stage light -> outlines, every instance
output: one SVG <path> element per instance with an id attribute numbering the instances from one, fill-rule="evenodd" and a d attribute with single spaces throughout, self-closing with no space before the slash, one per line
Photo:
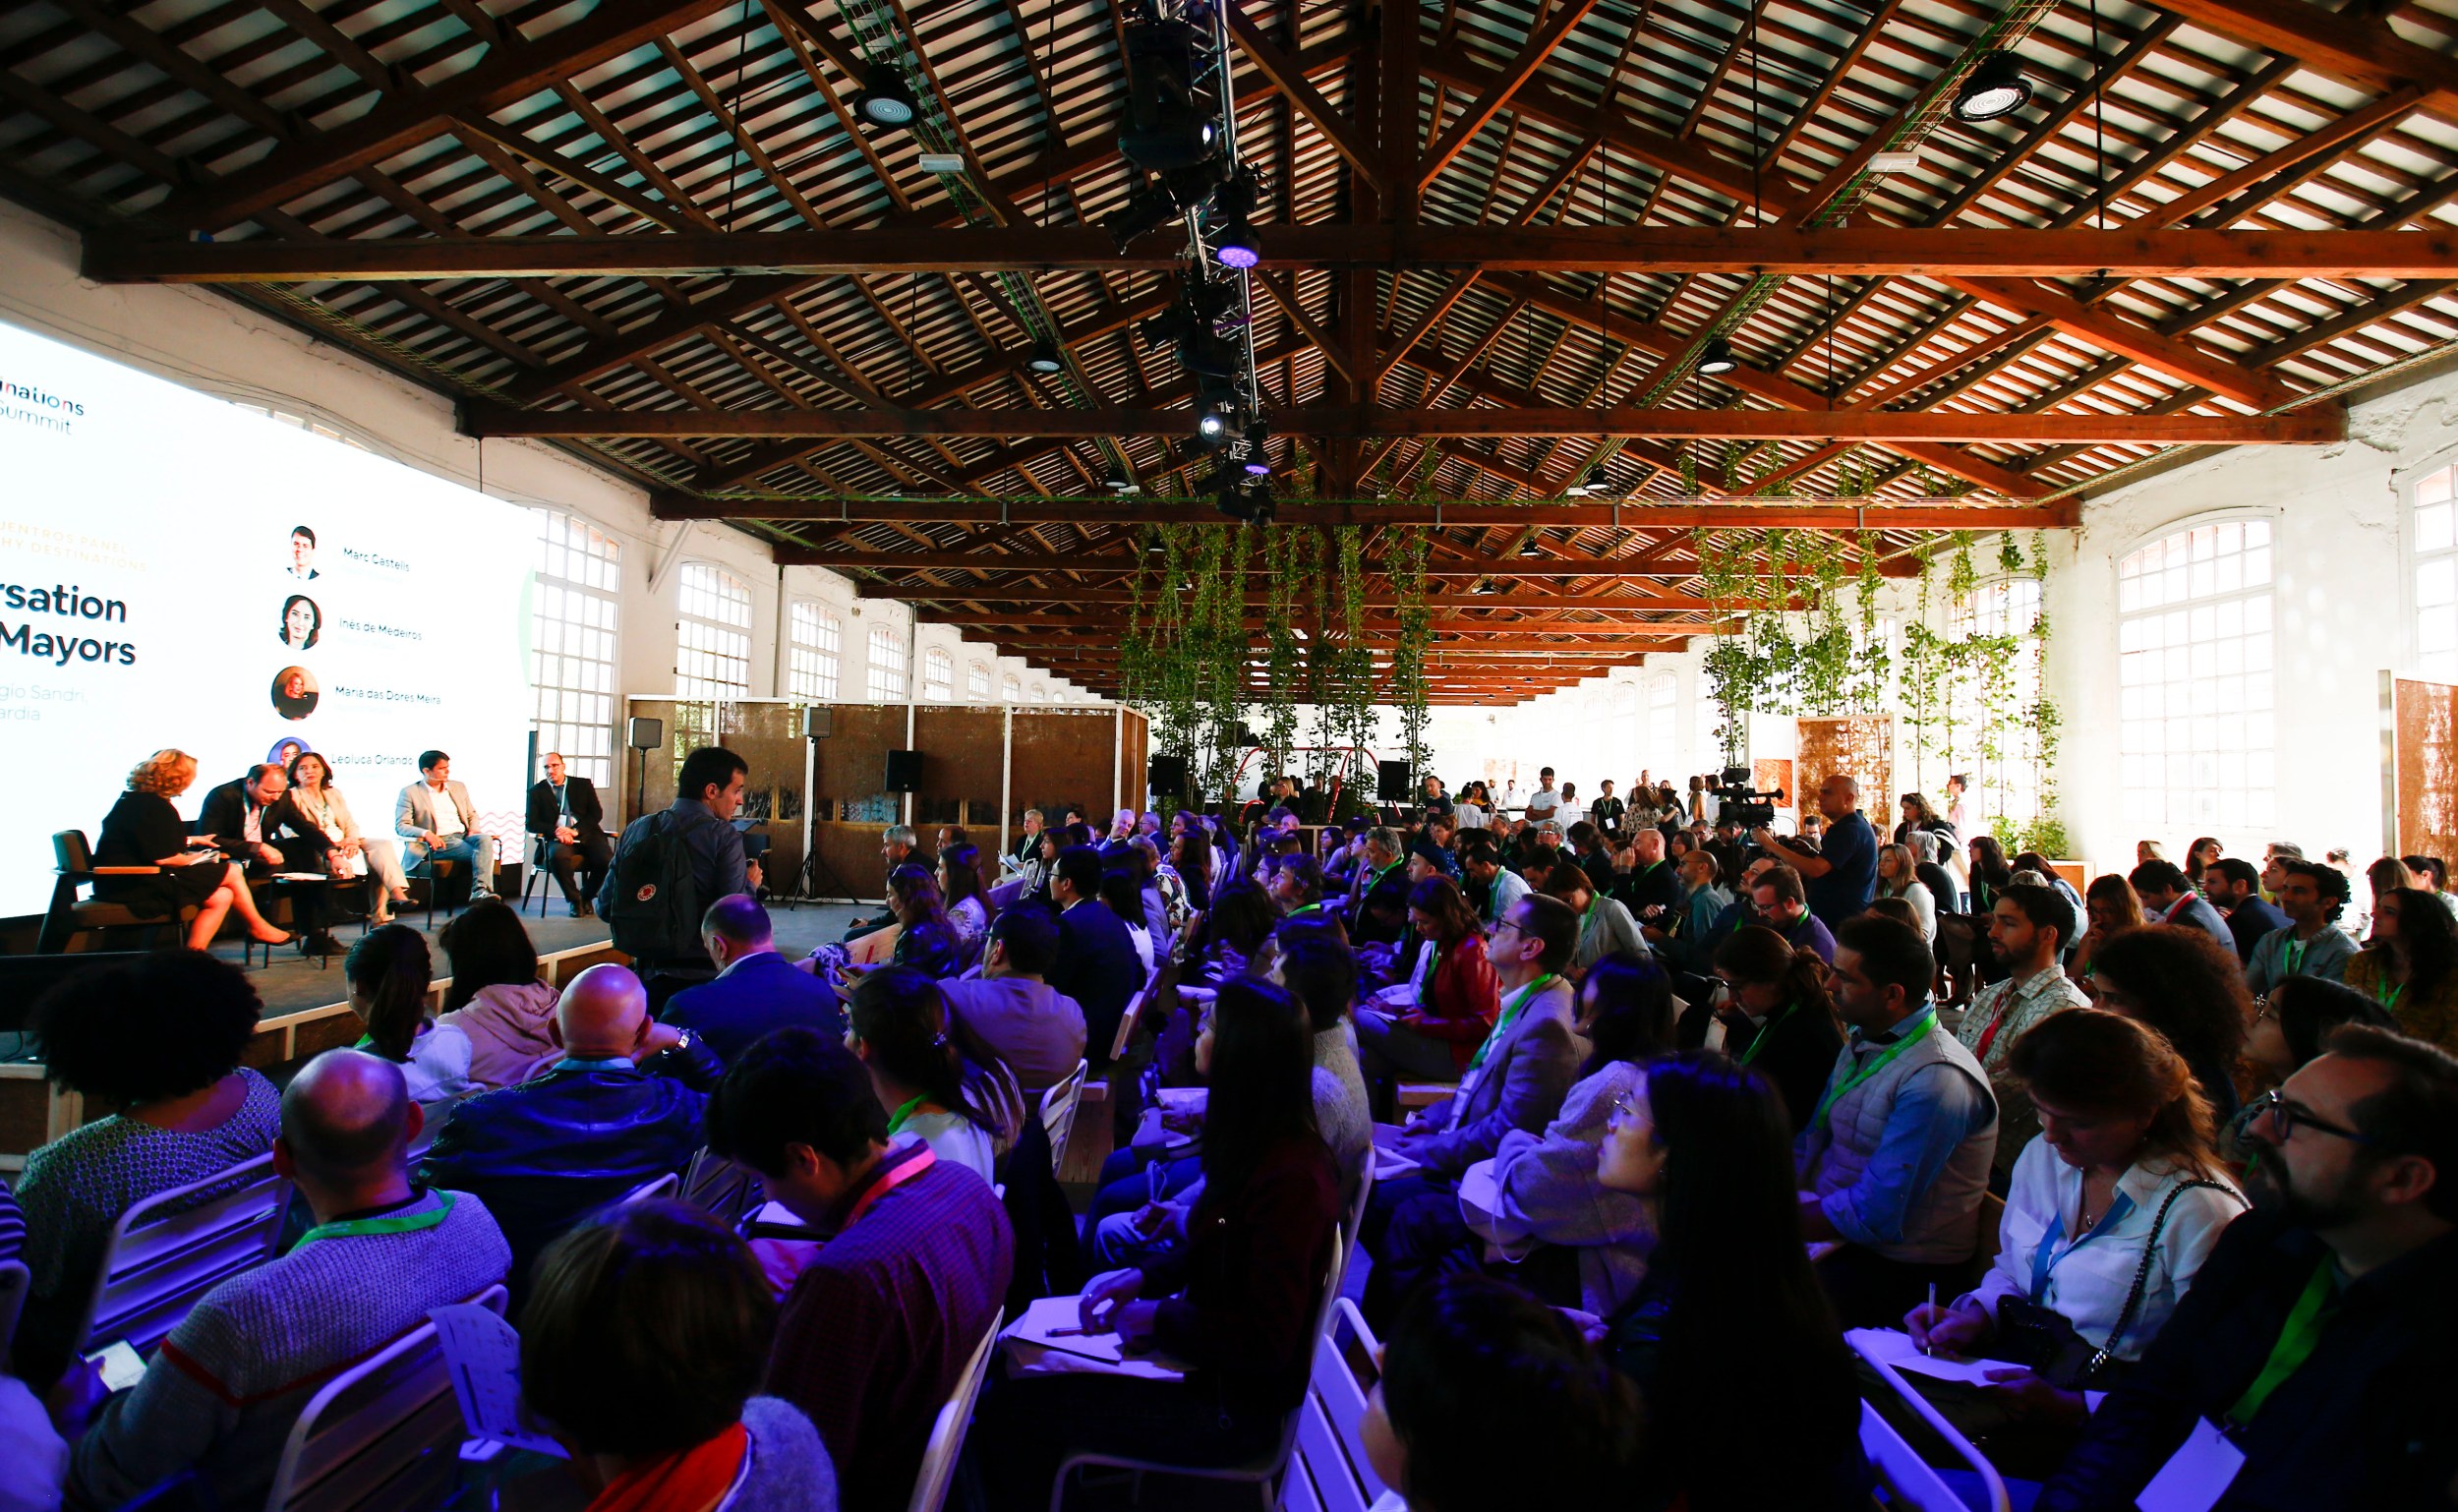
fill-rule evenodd
<path id="1" fill-rule="evenodd" d="M 1062 355 L 1054 344 L 1044 341 L 1033 344 L 1023 365 L 1030 372 L 1042 375 L 1054 375 L 1064 371 L 1065 365 Z"/>
<path id="2" fill-rule="evenodd" d="M 1490 580 L 1479 580 L 1471 589 L 1472 596 L 1484 597 L 1496 595 L 1499 591 L 1495 585 Z"/>
<path id="3" fill-rule="evenodd" d="M 1519 548 L 1516 554 L 1523 558 L 1533 558 L 1542 557 L 1547 554 L 1533 534 Z"/>
<path id="4" fill-rule="evenodd" d="M 1609 481 L 1606 468 L 1600 464 L 1590 468 L 1584 477 L 1564 492 L 1569 494 L 1582 497 L 1605 494 L 1609 492 Z"/>
<path id="5" fill-rule="evenodd" d="M 1259 421 L 1249 425 L 1239 441 L 1239 457 L 1246 475 L 1258 478 L 1269 476 L 1272 467 L 1267 451 L 1269 433 L 1268 425 Z"/>
<path id="6" fill-rule="evenodd" d="M 1243 371 L 1243 353 L 1236 345 L 1225 339 L 1207 332 L 1180 345 L 1180 361 L 1189 373 L 1204 378 L 1233 378 Z"/>
<path id="7" fill-rule="evenodd" d="M 1229 422 L 1226 415 L 1215 409 L 1207 409 L 1199 416 L 1197 424 L 1198 439 L 1207 446 L 1217 445 L 1228 434 Z"/>
<path id="8" fill-rule="evenodd" d="M 1735 371 L 1739 364 L 1728 341 L 1725 337 L 1717 336 L 1709 339 L 1701 349 L 1695 365 L 1695 371 L 1704 376 L 1718 376 Z"/>
<path id="9" fill-rule="evenodd" d="M 866 124 L 881 128 L 907 128 L 918 115 L 918 105 L 901 71 L 891 63 L 874 63 L 866 70 L 863 87 L 853 96 L 854 113 Z"/>
<path id="10" fill-rule="evenodd" d="M 1972 124 L 2003 118 L 2021 108 L 2031 98 L 2032 87 L 2023 74 L 2020 58 L 2012 52 L 1997 51 L 1984 56 L 1964 77 L 1954 101 L 1953 110 L 1958 119 Z"/>
<path id="11" fill-rule="evenodd" d="M 1153 184 L 1137 191 L 1123 207 L 1103 217 L 1100 223 L 1121 254 L 1136 239 L 1166 224 L 1178 215 L 1178 207 L 1164 186 Z"/>
<path id="12" fill-rule="evenodd" d="M 1214 257 L 1224 266 L 1241 270 L 1255 267 L 1260 261 L 1259 241 L 1252 225 L 1242 220 L 1233 221 L 1219 232 L 1214 245 Z"/>

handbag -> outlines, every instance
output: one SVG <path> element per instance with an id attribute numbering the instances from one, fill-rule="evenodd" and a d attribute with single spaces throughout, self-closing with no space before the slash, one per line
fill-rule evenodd
<path id="1" fill-rule="evenodd" d="M 2124 1305 L 2104 1346 L 2093 1347 L 2063 1314 L 2019 1296 L 2001 1297 L 1997 1307 L 1997 1337 L 1993 1352 L 2007 1361 L 2026 1367 L 2046 1382 L 2062 1390 L 2075 1391 L 2112 1381 L 2119 1366 L 2112 1353 L 2132 1324 L 2139 1308 L 2160 1237 L 2173 1205 L 2189 1189 L 2203 1188 L 2225 1191 L 2218 1183 L 2196 1180 L 2178 1184 L 2162 1201 Z"/>

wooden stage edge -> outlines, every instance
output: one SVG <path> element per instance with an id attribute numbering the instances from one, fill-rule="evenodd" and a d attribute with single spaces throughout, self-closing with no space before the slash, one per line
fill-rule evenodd
<path id="1" fill-rule="evenodd" d="M 22 1172 L 29 1151 L 88 1122 L 81 1094 L 49 1085 L 41 1062 L 0 1062 L 0 1174 Z M 301 1061 L 324 1050 L 353 1043 L 360 1037 L 359 1023 L 345 1000 L 262 1018 L 241 1062 L 262 1071 Z M 605 941 L 540 956 L 541 979 L 557 987 L 589 966 L 606 962 L 626 963 L 629 958 Z M 430 999 L 439 1012 L 451 978 L 443 976 L 431 983 Z"/>

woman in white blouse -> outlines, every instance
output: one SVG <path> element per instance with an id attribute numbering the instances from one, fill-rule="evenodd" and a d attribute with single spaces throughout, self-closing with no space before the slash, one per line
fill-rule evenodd
<path id="1" fill-rule="evenodd" d="M 391 904 L 408 901 L 409 893 L 392 841 L 362 836 L 342 794 L 331 784 L 330 768 L 323 757 L 312 751 L 293 756 L 287 770 L 292 803 L 310 824 L 314 824 L 331 843 L 330 860 L 336 877 L 375 877 L 379 888 L 371 923 L 379 926 L 391 920 Z"/>
<path id="2" fill-rule="evenodd" d="M 2087 1414 L 2081 1388 L 2103 1389 L 2148 1347 L 2182 1301 L 2223 1231 L 2248 1205 L 2213 1154 L 2214 1115 L 2183 1058 L 2157 1032 L 2115 1013 L 2078 1007 L 2050 1016 L 2028 1029 L 2013 1048 L 2008 1069 L 2028 1087 L 2042 1127 L 2016 1163 L 2002 1225 L 2000 1253 L 1976 1290 L 1945 1307 L 1917 1307 L 1904 1320 L 1913 1341 L 1932 1351 L 2005 1358 L 2069 1378 L 2060 1384 L 2028 1373 L 1983 1389 L 1994 1401 L 1969 1405 L 2000 1410 L 2050 1455 L 2079 1431 Z M 2042 1358 L 2042 1344 L 2061 1335 L 2060 1319 L 2078 1339 L 2058 1363 Z"/>
<path id="3" fill-rule="evenodd" d="M 1876 896 L 1899 898 L 1909 903 L 1917 915 L 1925 938 L 1934 945 L 1937 938 L 1936 903 L 1932 892 L 1918 877 L 1913 852 L 1906 843 L 1895 843 L 1881 845 L 1876 854 Z"/>

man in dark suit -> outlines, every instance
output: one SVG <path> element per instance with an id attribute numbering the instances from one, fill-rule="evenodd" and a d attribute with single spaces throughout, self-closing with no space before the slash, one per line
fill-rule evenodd
<path id="1" fill-rule="evenodd" d="M 602 828 L 603 808 L 590 780 L 567 775 L 564 757 L 550 750 L 543 759 L 545 778 L 530 788 L 527 806 L 527 829 L 533 836 L 551 840 L 550 865 L 575 919 L 594 915 L 592 901 L 612 858 L 613 843 Z M 581 875 L 576 885 L 575 867 Z"/>
<path id="2" fill-rule="evenodd" d="M 703 917 L 702 934 L 707 953 L 720 969 L 716 979 L 675 994 L 660 1016 L 660 1022 L 699 1035 L 718 1059 L 731 1065 L 744 1049 L 773 1030 L 790 1025 L 806 1025 L 833 1039 L 842 1039 L 846 1026 L 843 1009 L 830 983 L 785 960 L 775 949 L 770 918 L 761 903 L 745 894 L 717 900 Z"/>
<path id="3" fill-rule="evenodd" d="M 289 797 L 286 773 L 279 765 L 251 765 L 245 776 L 210 788 L 203 801 L 198 827 L 228 856 L 243 863 L 252 881 L 263 882 L 279 871 L 327 872 L 331 841 L 300 814 Z M 327 888 L 311 886 L 289 889 L 302 955 L 331 955 L 343 949 L 324 926 Z"/>
<path id="4" fill-rule="evenodd" d="M 1061 852 L 1051 884 L 1051 898 L 1060 910 L 1058 959 L 1047 977 L 1049 987 L 1080 1004 L 1085 1020 L 1087 1057 L 1097 1067 L 1105 1065 L 1129 1001 L 1142 987 L 1144 971 L 1125 923 L 1098 897 L 1103 867 L 1098 850 L 1089 845 L 1078 845 Z"/>
<path id="5" fill-rule="evenodd" d="M 2220 910 L 2235 941 L 2240 963 L 2250 963 L 2255 946 L 2263 935 L 2289 925 L 2288 915 L 2259 896 L 2259 875 L 2250 863 L 2239 857 L 2220 857 L 2205 868 L 2204 885 L 2208 901 Z"/>
<path id="6" fill-rule="evenodd" d="M 586 1214 L 670 1172 L 680 1172 L 701 1144 L 706 1093 L 721 1073 L 708 1049 L 685 1032 L 650 1020 L 645 987 L 627 967 L 609 963 L 584 970 L 561 995 L 553 1029 L 565 1057 L 529 1081 L 459 1102 L 420 1165 L 419 1184 L 477 1194 L 497 1220 L 512 1250 L 509 1283 L 515 1313 L 524 1297 L 539 1252 Z"/>

